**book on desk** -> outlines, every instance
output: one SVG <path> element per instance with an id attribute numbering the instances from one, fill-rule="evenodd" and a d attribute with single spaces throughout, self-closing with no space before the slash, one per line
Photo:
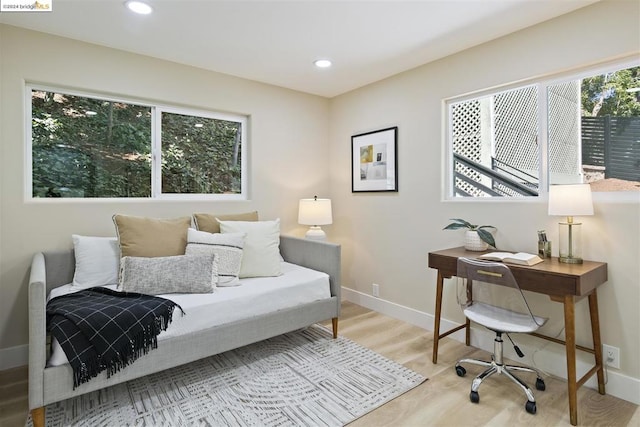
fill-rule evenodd
<path id="1" fill-rule="evenodd" d="M 490 253 L 484 254 L 478 257 L 478 259 L 488 260 L 520 265 L 531 266 L 535 265 L 544 261 L 537 255 L 521 252 L 516 253 L 504 252 L 492 252 Z"/>

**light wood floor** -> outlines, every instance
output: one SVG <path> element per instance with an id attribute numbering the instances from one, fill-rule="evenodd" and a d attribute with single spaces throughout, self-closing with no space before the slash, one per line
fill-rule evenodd
<path id="1" fill-rule="evenodd" d="M 350 303 L 344 303 L 340 324 L 340 334 L 397 362 L 429 378 L 426 382 L 350 424 L 351 427 L 394 426 L 523 426 L 528 425 L 570 427 L 565 381 L 551 377 L 545 377 L 546 391 L 534 391 L 537 400 L 538 414 L 530 415 L 523 409 L 526 399 L 519 388 L 500 376 L 487 379 L 480 389 L 481 402 L 475 405 L 468 400 L 471 380 L 482 368 L 469 366 L 467 377 L 461 378 L 456 375 L 453 366 L 456 360 L 463 357 L 488 358 L 487 353 L 446 338 L 440 342 L 439 362 L 435 366 L 431 361 L 432 338 L 430 332 Z M 602 396 L 594 390 L 582 387 L 578 392 L 579 410 L 579 426 L 640 426 L 640 410 L 638 406 L 608 395 Z M 0 427 L 24 426 L 27 412 L 27 367 L 0 372 Z M 536 378 L 522 375 L 523 381 L 531 383 Z"/>

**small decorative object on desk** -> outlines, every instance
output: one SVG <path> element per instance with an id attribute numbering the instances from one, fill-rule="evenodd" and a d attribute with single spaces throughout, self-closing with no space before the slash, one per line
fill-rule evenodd
<path id="1" fill-rule="evenodd" d="M 552 249 L 551 243 L 550 241 L 547 241 L 543 242 L 538 242 L 538 253 L 541 258 L 550 258 L 553 256 L 551 255 Z"/>
<path id="2" fill-rule="evenodd" d="M 538 253 L 541 258 L 551 258 L 551 250 L 552 252 L 551 242 L 547 240 L 547 238 L 545 230 L 539 230 L 538 233 Z"/>
<path id="3" fill-rule="evenodd" d="M 489 246 L 496 248 L 494 237 L 488 229 L 497 229 L 493 226 L 487 225 L 482 225 L 480 226 L 472 224 L 462 219 L 450 219 L 454 222 L 446 226 L 443 230 L 449 230 L 466 229 L 464 248 L 468 250 L 473 251 L 482 251 L 487 250 Z"/>

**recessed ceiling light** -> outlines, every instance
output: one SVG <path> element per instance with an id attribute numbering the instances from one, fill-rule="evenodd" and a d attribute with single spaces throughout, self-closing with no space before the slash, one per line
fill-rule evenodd
<path id="1" fill-rule="evenodd" d="M 126 7 L 130 10 L 136 13 L 141 14 L 149 14 L 153 11 L 152 7 L 148 4 L 142 1 L 133 0 L 129 0 L 125 2 Z"/>
<path id="2" fill-rule="evenodd" d="M 330 60 L 326 59 L 319 59 L 315 61 L 314 60 L 314 65 L 319 68 L 327 68 L 332 66 L 332 62 Z"/>

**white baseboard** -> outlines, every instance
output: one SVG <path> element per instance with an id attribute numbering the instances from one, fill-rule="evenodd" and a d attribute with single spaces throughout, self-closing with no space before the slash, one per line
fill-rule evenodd
<path id="1" fill-rule="evenodd" d="M 434 316 L 430 314 L 407 307 L 348 288 L 342 287 L 342 299 L 422 328 L 432 334 L 434 326 Z M 519 342 L 520 347 L 526 355 L 524 359 L 519 359 L 510 345 L 504 345 L 504 356 L 513 360 L 519 360 L 524 364 L 533 366 L 549 374 L 566 379 L 566 361 L 564 352 L 556 352 L 540 349 L 530 348 Z M 607 369 L 606 374 L 606 393 L 640 406 L 640 379 L 635 378 Z M 493 348 L 494 334 L 487 330 L 473 328 L 471 332 L 471 344 L 475 347 L 491 352 Z M 578 377 L 583 375 L 593 366 L 578 359 L 577 366 Z M 446 330 L 456 326 L 456 323 L 443 318 L 441 322 L 441 330 Z M 464 332 L 460 330 L 448 336 L 460 342 L 464 342 Z M 585 383 L 586 387 L 597 389 L 597 381 L 594 376 Z M 431 347 L 427 351 L 431 354 Z"/>
<path id="2" fill-rule="evenodd" d="M 11 369 L 16 367 L 23 366 L 28 364 L 28 345 L 22 345 L 20 346 L 11 347 L 3 349 L 0 349 L 0 370 L 4 370 Z"/>

